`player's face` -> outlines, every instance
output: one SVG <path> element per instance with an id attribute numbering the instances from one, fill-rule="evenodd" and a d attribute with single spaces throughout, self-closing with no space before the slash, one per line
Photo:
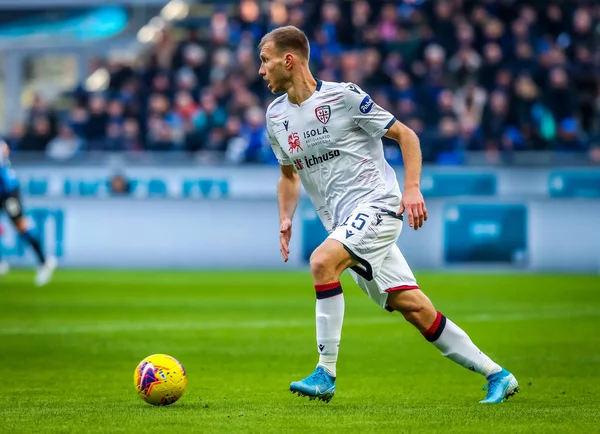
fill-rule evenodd
<path id="1" fill-rule="evenodd" d="M 260 53 L 261 65 L 259 69 L 259 73 L 267 83 L 268 88 L 273 93 L 279 93 L 285 91 L 285 85 L 289 77 L 289 73 L 285 67 L 285 54 L 278 54 L 274 47 L 272 42 L 266 42 L 262 48 Z"/>

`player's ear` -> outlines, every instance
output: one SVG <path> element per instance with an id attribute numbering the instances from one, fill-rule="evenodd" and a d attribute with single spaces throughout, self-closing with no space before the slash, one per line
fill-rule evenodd
<path id="1" fill-rule="evenodd" d="M 295 59 L 293 54 L 291 53 L 286 53 L 285 58 L 284 56 L 284 61 L 286 68 L 289 68 L 295 63 Z"/>

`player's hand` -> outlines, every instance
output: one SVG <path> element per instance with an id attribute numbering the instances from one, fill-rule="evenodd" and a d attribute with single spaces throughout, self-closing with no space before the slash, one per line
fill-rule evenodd
<path id="1" fill-rule="evenodd" d="M 428 217 L 423 196 L 418 188 L 412 188 L 406 190 L 403 194 L 398 215 L 402 215 L 406 211 L 408 218 L 409 226 L 417 230 L 423 226 Z"/>
<path id="2" fill-rule="evenodd" d="M 289 244 L 292 234 L 292 221 L 288 218 L 286 218 L 281 221 L 280 230 L 280 250 L 284 260 L 284 262 L 287 262 L 289 258 Z"/>

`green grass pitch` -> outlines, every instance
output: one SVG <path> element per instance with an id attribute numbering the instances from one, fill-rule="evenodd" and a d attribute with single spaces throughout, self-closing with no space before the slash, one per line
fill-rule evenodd
<path id="1" fill-rule="evenodd" d="M 417 273 L 420 284 L 439 310 L 465 329 L 480 348 L 518 376 L 522 393 L 497 406 L 478 405 L 485 379 L 450 362 L 397 315 L 380 310 L 345 275 L 346 315 L 338 366 L 338 390 L 330 404 L 297 397 L 288 391 L 289 382 L 311 373 L 317 359 L 314 324 L 314 294 L 309 273 L 148 273 L 59 271 L 52 285 L 39 289 L 32 286 L 33 272 L 16 271 L 0 280 L 0 432 L 349 432 L 564 433 L 600 432 L 600 276 L 481 275 Z M 188 371 L 188 389 L 180 401 L 164 409 L 150 406 L 135 396 L 132 371 L 140 360 L 153 353 L 167 353 L 179 359 Z"/>

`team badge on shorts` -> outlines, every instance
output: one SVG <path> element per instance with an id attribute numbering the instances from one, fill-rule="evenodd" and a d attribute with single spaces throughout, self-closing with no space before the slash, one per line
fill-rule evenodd
<path id="1" fill-rule="evenodd" d="M 317 118 L 321 123 L 325 124 L 328 122 L 330 118 L 331 110 L 329 105 L 324 105 L 315 108 L 315 114 Z"/>

